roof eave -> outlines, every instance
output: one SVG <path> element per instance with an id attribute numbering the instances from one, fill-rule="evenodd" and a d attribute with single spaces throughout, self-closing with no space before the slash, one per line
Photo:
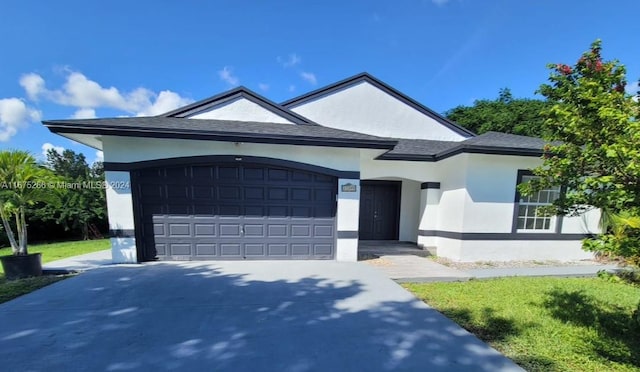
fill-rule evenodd
<path id="1" fill-rule="evenodd" d="M 174 139 L 207 140 L 230 142 L 258 143 L 299 145 L 329 147 L 380 149 L 392 149 L 397 143 L 396 141 L 380 140 L 348 139 L 337 139 L 303 136 L 292 136 L 273 134 L 269 135 L 248 133 L 191 131 L 185 130 L 172 130 L 164 128 L 104 127 L 99 128 L 76 125 L 57 124 L 49 121 L 42 122 L 52 133 L 84 134 L 110 136 L 131 137 L 165 138 Z"/>

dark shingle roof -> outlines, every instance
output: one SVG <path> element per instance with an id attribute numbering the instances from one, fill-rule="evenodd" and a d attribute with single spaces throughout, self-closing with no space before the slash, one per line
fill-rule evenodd
<path id="1" fill-rule="evenodd" d="M 517 135 L 497 132 L 487 132 L 483 134 L 463 141 L 465 144 L 479 146 L 502 147 L 525 149 L 541 150 L 547 142 L 540 138 Z"/>
<path id="2" fill-rule="evenodd" d="M 130 118 L 118 118 L 63 120 L 44 121 L 43 124 L 55 133 L 73 133 L 124 136 L 167 138 L 180 138 L 237 142 L 271 143 L 362 148 L 371 148 L 390 149 L 396 144 L 396 140 L 336 129 L 315 125 L 299 125 L 275 123 L 250 122 L 223 120 L 177 118 L 169 117 L 132 117 Z"/>
<path id="3" fill-rule="evenodd" d="M 435 158 L 438 154 L 456 147 L 462 142 L 411 139 L 397 139 L 398 143 L 393 149 L 380 156 L 379 159 L 392 160 L 436 160 Z"/>
<path id="4" fill-rule="evenodd" d="M 385 160 L 436 161 L 462 153 L 473 153 L 528 156 L 540 156 L 545 143 L 544 139 L 494 132 L 490 132 L 459 142 L 430 140 L 385 138 L 315 125 L 306 125 L 203 119 L 194 119 L 167 117 L 133 117 L 129 118 L 116 118 L 43 121 L 53 133 L 73 133 L 103 135 L 166 138 L 179 138 L 205 140 L 257 143 L 290 144 L 300 145 L 360 148 L 390 149 L 377 158 Z"/>
<path id="5" fill-rule="evenodd" d="M 544 145 L 547 143 L 544 139 L 496 132 L 488 132 L 481 135 L 459 142 L 426 140 L 408 139 L 397 139 L 398 143 L 393 149 L 378 157 L 378 159 L 387 160 L 436 161 L 462 153 L 474 153 L 508 155 L 529 156 L 538 156 L 542 155 Z"/>

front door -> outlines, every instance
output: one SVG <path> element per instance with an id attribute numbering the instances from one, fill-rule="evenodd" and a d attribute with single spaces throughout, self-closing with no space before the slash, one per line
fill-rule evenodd
<path id="1" fill-rule="evenodd" d="M 359 238 L 362 240 L 398 240 L 399 222 L 399 213 L 401 181 L 361 181 L 360 209 L 359 226 Z"/>

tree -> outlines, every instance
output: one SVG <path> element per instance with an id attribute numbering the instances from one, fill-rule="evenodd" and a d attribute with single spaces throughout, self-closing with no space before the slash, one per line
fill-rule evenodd
<path id="1" fill-rule="evenodd" d="M 15 150 L 13 151 L 0 151 L 0 218 L 14 255 L 27 255 L 27 225 L 26 212 L 28 208 L 39 202 L 54 202 L 55 194 L 50 192 L 47 188 L 55 180 L 55 176 L 50 170 L 38 165 L 34 157 L 25 151 Z"/>
<path id="2" fill-rule="evenodd" d="M 532 170 L 539 178 L 520 187 L 520 191 L 527 194 L 555 185 L 563 185 L 567 191 L 554 202 L 552 213 L 578 215 L 591 208 L 600 208 L 605 219 L 614 223 L 602 223 L 604 234 L 597 239 L 585 240 L 584 249 L 599 250 L 629 257 L 640 255 L 640 235 L 633 219 L 640 215 L 640 123 L 638 119 L 639 105 L 632 95 L 625 93 L 626 79 L 625 67 L 616 60 L 604 61 L 601 56 L 601 42 L 597 39 L 573 66 L 562 64 L 549 65 L 551 72 L 548 84 L 543 84 L 538 91 L 553 105 L 543 111 L 546 137 L 550 144 L 546 146 L 542 165 Z M 617 225 L 624 224 L 624 229 Z"/>
<path id="3" fill-rule="evenodd" d="M 499 93 L 499 97 L 495 100 L 476 100 L 472 106 L 458 106 L 446 112 L 445 116 L 459 124 L 479 134 L 491 131 L 495 131 L 537 137 L 542 135 L 543 119 L 541 111 L 550 105 L 545 101 L 532 99 L 514 99 L 511 92 L 508 88 L 502 88 Z"/>
<path id="4" fill-rule="evenodd" d="M 106 206 L 105 191 L 103 187 L 104 173 L 101 161 L 97 162 L 90 168 L 84 155 L 67 149 L 60 153 L 50 148 L 47 153 L 47 166 L 55 172 L 64 182 L 62 187 L 57 188 L 61 195 L 61 205 L 47 205 L 41 206 L 34 211 L 37 217 L 45 221 L 52 220 L 61 225 L 67 230 L 78 230 L 84 240 L 89 239 L 89 227 L 92 223 L 106 220 Z"/>

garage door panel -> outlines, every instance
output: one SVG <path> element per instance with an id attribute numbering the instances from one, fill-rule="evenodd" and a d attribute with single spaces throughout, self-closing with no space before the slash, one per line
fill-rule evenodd
<path id="1" fill-rule="evenodd" d="M 241 245 L 238 243 L 222 243 L 218 246 L 220 246 L 220 256 L 223 257 L 232 257 L 236 258 L 241 257 Z"/>
<path id="2" fill-rule="evenodd" d="M 238 186 L 219 186 L 217 190 L 218 200 L 221 201 L 239 201 L 241 198 L 241 188 Z"/>
<path id="3" fill-rule="evenodd" d="M 245 181 L 258 180 L 263 181 L 265 178 L 264 174 L 265 170 L 264 168 L 244 168 L 243 177 Z"/>
<path id="4" fill-rule="evenodd" d="M 232 237 L 237 238 L 241 237 L 241 228 L 240 224 L 231 224 L 221 223 L 219 226 L 219 233 L 220 237 L 225 238 Z"/>
<path id="5" fill-rule="evenodd" d="M 218 166 L 215 179 L 220 181 L 224 180 L 228 182 L 236 182 L 240 180 L 240 169 L 236 166 Z"/>
<path id="6" fill-rule="evenodd" d="M 268 196 L 266 201 L 269 202 L 277 202 L 286 201 L 288 198 L 288 189 L 283 187 L 275 188 L 276 187 L 272 187 L 268 189 Z"/>
<path id="7" fill-rule="evenodd" d="M 195 243 L 196 252 L 196 256 L 208 256 L 213 258 L 218 255 L 217 254 L 217 244 L 213 243 L 197 243 L 196 245 Z"/>
<path id="8" fill-rule="evenodd" d="M 248 244 L 244 244 L 244 249 L 246 257 L 247 256 L 257 256 L 266 257 L 266 252 L 265 245 L 260 243 L 246 243 Z"/>
<path id="9" fill-rule="evenodd" d="M 289 179 L 289 173 L 291 173 L 284 169 L 276 169 L 272 168 L 267 170 L 268 176 L 268 180 L 271 181 L 288 181 Z"/>
<path id="10" fill-rule="evenodd" d="M 333 226 L 323 225 L 316 225 L 315 227 L 314 225 L 313 236 L 316 237 L 325 237 L 329 238 L 333 236 Z"/>
<path id="11" fill-rule="evenodd" d="M 333 208 L 329 206 L 317 206 L 314 208 L 314 212 L 312 216 L 317 219 L 319 218 L 323 218 L 325 219 L 329 218 L 333 218 L 334 215 Z"/>
<path id="12" fill-rule="evenodd" d="M 217 235 L 216 232 L 216 224 L 214 223 L 195 223 L 194 226 L 194 236 L 197 237 L 214 237 Z"/>
<path id="13" fill-rule="evenodd" d="M 295 238 L 296 237 L 311 237 L 311 227 L 308 225 L 292 225 L 291 228 L 291 236 Z"/>
<path id="14" fill-rule="evenodd" d="M 265 237 L 265 229 L 264 225 L 260 224 L 245 224 L 243 229 L 244 237 Z"/>
<path id="15" fill-rule="evenodd" d="M 189 243 L 170 243 L 168 244 L 169 250 L 168 254 L 174 256 L 176 255 L 181 256 L 191 256 L 192 254 L 191 249 L 192 245 Z"/>
<path id="16" fill-rule="evenodd" d="M 265 196 L 265 192 L 263 187 L 257 186 L 245 186 L 244 189 L 244 198 L 246 202 L 257 201 L 257 202 L 261 202 L 264 200 Z"/>
<path id="17" fill-rule="evenodd" d="M 291 244 L 291 255 L 294 256 L 299 256 L 306 257 L 311 255 L 311 244 L 307 243 L 293 243 L 295 244 Z"/>
<path id="18" fill-rule="evenodd" d="M 218 216 L 234 217 L 238 217 L 242 215 L 242 206 L 240 205 L 222 205 L 218 206 Z"/>
<path id="19" fill-rule="evenodd" d="M 215 188 L 210 186 L 204 186 L 194 185 L 196 186 L 192 186 L 192 195 L 194 200 L 203 199 L 204 201 L 211 200 L 215 198 Z"/>
<path id="20" fill-rule="evenodd" d="M 186 179 L 190 178 L 188 174 L 190 168 L 180 167 L 174 167 L 170 168 L 165 168 L 165 177 L 168 179 L 179 180 Z"/>
<path id="21" fill-rule="evenodd" d="M 267 252 L 270 257 L 279 256 L 285 257 L 288 256 L 287 244 L 279 243 L 281 244 L 275 243 L 269 243 L 271 244 L 267 244 Z"/>
<path id="22" fill-rule="evenodd" d="M 191 235 L 191 229 L 189 224 L 187 223 L 171 223 L 168 227 L 169 233 L 168 237 L 174 237 L 178 238 L 185 237 L 190 237 Z"/>
<path id="23" fill-rule="evenodd" d="M 143 239 L 148 245 L 149 256 L 170 260 L 199 259 L 332 259 L 335 247 L 335 194 L 338 186 L 335 177 L 319 175 L 310 172 L 276 167 L 230 164 L 144 170 L 137 173 L 133 177 L 140 202 L 138 207 L 143 223 Z"/>
<path id="24" fill-rule="evenodd" d="M 278 217 L 282 218 L 286 218 L 289 212 L 288 213 L 289 208 L 286 206 L 275 206 L 271 205 L 266 207 L 267 211 L 267 216 L 269 217 L 273 217 L 277 218 Z"/>
<path id="25" fill-rule="evenodd" d="M 200 181 L 209 181 L 213 179 L 215 171 L 215 169 L 210 166 L 194 166 L 192 167 L 191 168 L 191 174 L 193 179 L 196 179 Z"/>
<path id="26" fill-rule="evenodd" d="M 330 244 L 314 244 L 314 255 L 330 256 L 332 253 L 332 245 Z"/>
<path id="27" fill-rule="evenodd" d="M 266 210 L 265 206 L 257 206 L 249 205 L 244 207 L 244 214 L 245 218 L 264 218 L 266 215 L 265 210 Z"/>

